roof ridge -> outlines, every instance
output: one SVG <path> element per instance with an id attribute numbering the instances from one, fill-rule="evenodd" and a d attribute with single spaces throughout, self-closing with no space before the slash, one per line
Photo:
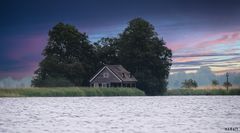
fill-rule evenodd
<path id="1" fill-rule="evenodd" d="M 123 66 L 119 64 L 117 65 L 104 65 L 107 66 Z"/>

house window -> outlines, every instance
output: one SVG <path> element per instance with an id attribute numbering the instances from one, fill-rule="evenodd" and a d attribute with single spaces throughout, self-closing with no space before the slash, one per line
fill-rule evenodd
<path id="1" fill-rule="evenodd" d="M 125 73 L 122 73 L 122 78 L 125 78 Z"/>
<path id="2" fill-rule="evenodd" d="M 110 77 L 109 76 L 109 73 L 105 72 L 104 74 L 103 72 L 103 77 L 106 78 Z"/>
<path id="3" fill-rule="evenodd" d="M 129 74 L 129 78 L 132 78 L 132 74 L 130 72 Z"/>
<path id="4" fill-rule="evenodd" d="M 98 83 L 94 83 L 94 87 L 99 87 Z"/>
<path id="5" fill-rule="evenodd" d="M 102 83 L 102 87 L 106 87 L 104 88 L 108 87 L 108 84 L 107 83 Z"/>

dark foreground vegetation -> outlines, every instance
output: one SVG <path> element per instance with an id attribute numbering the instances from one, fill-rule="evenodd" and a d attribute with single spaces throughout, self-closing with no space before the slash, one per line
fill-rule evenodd
<path id="1" fill-rule="evenodd" d="M 164 94 L 167 95 L 240 95 L 240 88 L 236 89 L 238 88 L 234 89 L 231 89 L 227 91 L 228 90 L 222 89 L 178 89 L 166 90 L 168 91 Z"/>
<path id="2" fill-rule="evenodd" d="M 136 88 L 99 88 L 79 87 L 57 87 L 53 88 L 47 87 L 45 88 L 37 88 L 11 89 L 0 89 L 0 97 L 64 97 L 83 96 L 144 96 L 145 94 L 144 92 Z"/>

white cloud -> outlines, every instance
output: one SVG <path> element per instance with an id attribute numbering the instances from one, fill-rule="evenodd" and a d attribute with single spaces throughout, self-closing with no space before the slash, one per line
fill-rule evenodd
<path id="1" fill-rule="evenodd" d="M 25 77 L 19 80 L 14 80 L 13 78 L 9 77 L 5 78 L 0 80 L 0 88 L 26 88 L 31 86 L 31 83 L 32 77 Z"/>

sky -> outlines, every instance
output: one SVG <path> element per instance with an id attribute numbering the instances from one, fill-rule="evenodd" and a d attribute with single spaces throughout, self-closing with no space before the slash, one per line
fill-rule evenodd
<path id="1" fill-rule="evenodd" d="M 194 72 L 202 66 L 208 66 L 216 74 L 222 74 L 226 72 L 240 72 L 240 0 L 130 0 L 52 0 L 43 0 L 39 1 L 27 0 L 0 0 L 0 14 L 1 18 L 0 25 L 0 78 L 12 77 L 17 79 L 32 76 L 42 58 L 41 52 L 47 44 L 48 32 L 54 25 L 60 22 L 71 24 L 77 27 L 80 32 L 86 32 L 93 43 L 103 37 L 115 37 L 124 30 L 130 20 L 137 17 L 141 17 L 151 23 L 154 27 L 160 38 L 163 38 L 167 47 L 171 49 L 173 53 L 173 64 L 171 68 L 171 73 L 182 72 Z"/>

